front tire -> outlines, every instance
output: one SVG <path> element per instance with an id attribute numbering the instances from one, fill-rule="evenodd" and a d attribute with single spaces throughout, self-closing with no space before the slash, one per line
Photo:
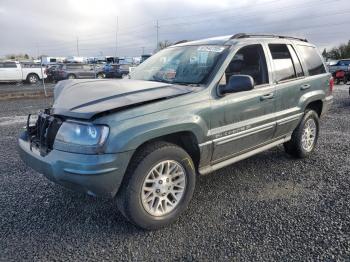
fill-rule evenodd
<path id="1" fill-rule="evenodd" d="M 309 156 L 314 150 L 317 143 L 319 132 L 319 119 L 318 115 L 315 111 L 311 110 L 307 110 L 304 115 L 301 121 L 297 127 L 292 134 L 291 140 L 285 143 L 284 144 L 285 151 L 289 154 L 295 157 L 300 158 L 304 158 Z"/>
<path id="2" fill-rule="evenodd" d="M 174 144 L 163 142 L 155 142 L 140 149 L 132 159 L 127 171 L 122 185 L 117 197 L 117 204 L 119 209 L 128 220 L 139 227 L 150 230 L 161 228 L 175 221 L 187 207 L 192 197 L 195 186 L 195 182 L 196 174 L 192 160 L 186 151 Z"/>

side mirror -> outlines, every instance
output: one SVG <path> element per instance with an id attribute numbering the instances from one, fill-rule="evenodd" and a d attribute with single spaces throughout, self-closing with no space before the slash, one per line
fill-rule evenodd
<path id="1" fill-rule="evenodd" d="M 231 76 L 228 83 L 224 86 L 219 86 L 219 94 L 222 95 L 229 93 L 234 93 L 244 91 L 248 91 L 253 89 L 254 87 L 254 81 L 252 77 L 248 75 L 235 75 Z"/>

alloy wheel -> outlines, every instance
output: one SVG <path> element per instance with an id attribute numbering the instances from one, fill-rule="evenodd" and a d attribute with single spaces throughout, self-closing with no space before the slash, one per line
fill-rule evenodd
<path id="1" fill-rule="evenodd" d="M 308 119 L 305 124 L 303 131 L 302 138 L 302 147 L 308 152 L 310 152 L 313 148 L 315 143 L 317 128 L 314 119 Z"/>
<path id="2" fill-rule="evenodd" d="M 185 192 L 186 186 L 186 178 L 185 169 L 178 162 L 171 160 L 166 160 L 155 165 L 147 175 L 142 186 L 141 197 L 142 204 L 144 208 L 150 215 L 160 217 L 158 216 L 163 216 L 169 213 L 177 207 Z"/>

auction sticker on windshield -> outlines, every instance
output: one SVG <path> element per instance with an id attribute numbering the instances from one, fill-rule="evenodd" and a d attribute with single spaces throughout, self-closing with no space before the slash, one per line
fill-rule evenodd
<path id="1" fill-rule="evenodd" d="M 217 52 L 219 53 L 221 52 L 226 48 L 222 46 L 218 46 L 208 45 L 206 46 L 199 46 L 197 50 L 200 51 L 213 52 Z"/>

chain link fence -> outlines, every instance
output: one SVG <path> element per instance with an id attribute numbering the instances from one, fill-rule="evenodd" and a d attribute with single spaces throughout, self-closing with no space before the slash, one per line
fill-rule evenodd
<path id="1" fill-rule="evenodd" d="M 45 65 L 41 63 L 12 61 L 10 60 L 5 60 L 0 62 L 0 97 L 19 96 L 25 96 L 31 92 L 34 94 L 39 94 L 47 96 L 51 96 L 56 83 L 62 80 L 71 79 L 91 79 L 114 78 L 122 78 L 126 77 L 134 66 L 130 64 L 122 64 L 106 63 L 102 64 L 94 63 L 52 63 Z"/>

